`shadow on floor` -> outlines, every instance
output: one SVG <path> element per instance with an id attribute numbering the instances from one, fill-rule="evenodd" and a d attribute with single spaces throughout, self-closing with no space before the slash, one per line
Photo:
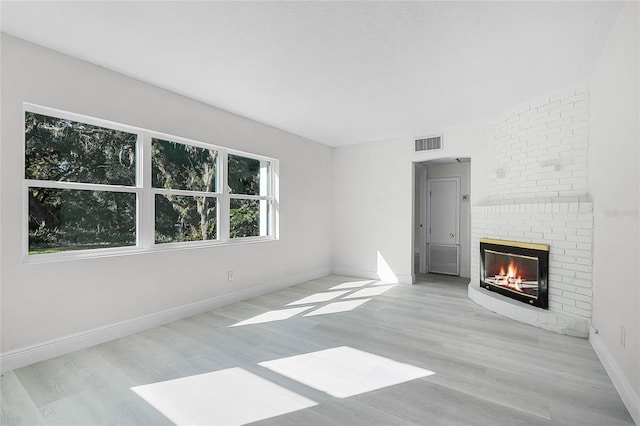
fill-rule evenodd
<path id="1" fill-rule="evenodd" d="M 469 278 L 440 274 L 429 273 L 425 274 L 415 273 L 416 280 L 416 284 L 438 283 L 439 284 L 450 284 L 464 286 L 468 285 L 470 280 Z"/>

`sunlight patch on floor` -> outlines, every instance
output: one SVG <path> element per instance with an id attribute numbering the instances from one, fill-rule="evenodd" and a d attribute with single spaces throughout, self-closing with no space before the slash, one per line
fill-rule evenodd
<path id="1" fill-rule="evenodd" d="M 326 291 L 318 292 L 286 304 L 285 306 L 308 305 L 314 305 L 316 306 L 294 307 L 285 309 L 269 311 L 231 325 L 228 327 L 233 327 L 266 323 L 285 320 L 306 312 L 305 317 L 344 312 L 350 311 L 371 300 L 370 296 L 378 296 L 393 288 L 396 284 L 383 284 L 379 282 L 371 280 L 361 280 L 345 282 L 335 286 Z M 337 291 L 338 287 L 342 289 Z"/>
<path id="2" fill-rule="evenodd" d="M 137 394 L 177 425 L 239 425 L 259 421 L 317 405 L 315 401 L 310 400 L 249 372 L 239 367 L 130 388 Z"/>
<path id="3" fill-rule="evenodd" d="M 352 310 L 371 300 L 372 299 L 359 299 L 357 300 L 343 301 L 330 303 L 315 310 L 304 315 L 305 317 L 328 314 L 351 311 Z"/>
<path id="4" fill-rule="evenodd" d="M 271 322 L 285 320 L 305 311 L 311 309 L 311 307 L 299 307 L 295 308 L 292 308 L 280 310 L 275 310 L 266 312 L 245 320 L 232 325 L 229 327 L 234 327 L 254 324 L 258 324 Z"/>
<path id="5" fill-rule="evenodd" d="M 350 289 L 362 287 L 372 283 L 374 283 L 374 281 L 370 280 L 366 281 L 352 281 L 343 283 L 330 288 L 329 290 L 348 289 Z"/>
<path id="6" fill-rule="evenodd" d="M 317 293 L 287 304 L 286 306 L 295 305 L 315 303 L 323 302 L 328 301 L 343 295 L 349 292 L 349 289 L 344 291 L 336 291 L 320 293 Z"/>
<path id="7" fill-rule="evenodd" d="M 262 366 L 289 378 L 326 393 L 337 398 L 345 398 L 435 374 L 434 372 L 346 346 L 343 346 L 295 356 L 259 363 Z"/>
<path id="8" fill-rule="evenodd" d="M 380 286 L 368 287 L 357 291 L 343 298 L 346 299 L 376 296 L 384 293 L 394 287 L 396 285 L 386 285 L 384 286 Z"/>

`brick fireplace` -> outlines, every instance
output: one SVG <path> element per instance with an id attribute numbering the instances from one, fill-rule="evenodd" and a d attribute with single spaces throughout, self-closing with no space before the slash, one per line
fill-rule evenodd
<path id="1" fill-rule="evenodd" d="M 587 193 L 588 105 L 589 96 L 586 88 L 571 88 L 536 98 L 503 114 L 490 126 L 488 134 L 488 199 L 485 204 L 471 207 L 472 234 L 470 298 L 482 306 L 511 318 L 560 333 L 586 337 L 590 326 L 592 309 L 592 269 L 593 207 Z M 537 309 L 511 300 L 480 287 L 478 281 L 481 266 L 480 240 L 486 238 L 544 245 L 549 246 L 548 310 Z"/>

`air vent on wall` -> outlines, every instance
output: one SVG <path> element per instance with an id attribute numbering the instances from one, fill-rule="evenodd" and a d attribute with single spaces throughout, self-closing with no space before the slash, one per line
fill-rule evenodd
<path id="1" fill-rule="evenodd" d="M 436 150 L 442 150 L 442 136 L 434 136 L 430 137 L 420 138 L 415 139 L 415 152 L 427 151 Z"/>

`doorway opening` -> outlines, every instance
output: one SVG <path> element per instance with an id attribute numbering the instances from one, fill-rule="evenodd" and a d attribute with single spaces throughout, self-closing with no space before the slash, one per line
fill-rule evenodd
<path id="1" fill-rule="evenodd" d="M 471 237 L 470 220 L 470 158 L 444 158 L 415 163 L 414 221 L 414 272 L 419 275 L 428 274 L 440 274 L 470 278 Z"/>

